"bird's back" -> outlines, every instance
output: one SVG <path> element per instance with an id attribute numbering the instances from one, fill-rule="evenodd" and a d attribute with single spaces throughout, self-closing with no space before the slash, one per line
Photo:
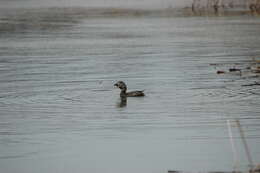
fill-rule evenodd
<path id="1" fill-rule="evenodd" d="M 129 97 L 136 97 L 145 96 L 145 95 L 143 91 L 130 91 L 132 92 L 128 92 L 125 94 Z"/>

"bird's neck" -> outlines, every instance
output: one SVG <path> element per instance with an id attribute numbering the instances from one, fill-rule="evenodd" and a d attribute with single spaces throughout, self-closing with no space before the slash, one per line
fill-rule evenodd
<path id="1" fill-rule="evenodd" d="M 126 90 L 121 90 L 120 97 L 126 97 Z"/>

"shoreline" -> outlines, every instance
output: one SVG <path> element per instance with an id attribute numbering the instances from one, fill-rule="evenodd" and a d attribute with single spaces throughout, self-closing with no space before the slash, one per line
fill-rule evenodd
<path id="1" fill-rule="evenodd" d="M 216 14 L 213 10 L 207 9 L 200 9 L 193 11 L 191 7 L 179 8 L 154 9 L 145 9 L 123 8 L 97 8 L 75 7 L 48 7 L 40 8 L 12 8 L 4 9 L 0 8 L 0 17 L 4 16 L 31 15 L 37 15 L 42 16 L 47 13 L 51 13 L 59 15 L 70 15 L 82 17 L 84 18 L 89 17 L 190 17 L 203 16 L 207 17 L 224 16 L 260 16 L 259 14 L 253 14 L 250 10 L 244 9 L 229 9 L 220 11 Z"/>

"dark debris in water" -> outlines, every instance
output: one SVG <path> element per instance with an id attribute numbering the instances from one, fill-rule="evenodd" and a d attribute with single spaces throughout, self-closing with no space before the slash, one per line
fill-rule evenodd
<path id="1" fill-rule="evenodd" d="M 219 63 L 210 64 L 210 66 L 214 66 L 215 68 L 229 65 L 230 67 L 224 70 L 222 69 L 216 71 L 216 74 L 225 74 L 236 75 L 240 75 L 240 78 L 243 79 L 255 79 L 255 80 L 259 79 L 260 75 L 259 76 L 260 70 L 260 60 L 259 60 L 254 57 L 253 57 L 251 61 L 249 61 L 242 63 L 239 64 L 239 67 L 237 67 L 238 65 L 237 63 L 231 64 L 226 64 L 222 63 L 218 64 Z M 260 87 L 260 82 L 254 81 L 252 83 L 241 85 L 242 86 L 255 86 L 259 85 Z"/>
<path id="2" fill-rule="evenodd" d="M 251 86 L 260 85 L 260 83 L 256 82 L 255 83 L 243 85 L 241 86 Z"/>
<path id="3" fill-rule="evenodd" d="M 207 172 L 204 173 L 243 173 L 239 171 L 240 172 L 235 171 L 237 172 L 233 171 L 225 171 L 227 172 L 221 171 L 211 171 Z M 168 173 L 188 173 L 190 172 L 179 171 L 171 170 L 169 170 Z M 194 173 L 196 172 L 192 172 Z M 190 173 L 193 173 L 191 172 Z"/>
<path id="4" fill-rule="evenodd" d="M 259 164 L 255 164 L 257 165 L 252 167 L 254 168 L 247 171 L 241 172 L 243 171 L 215 171 L 203 172 L 206 173 L 260 173 L 260 163 L 257 163 Z M 168 170 L 168 173 L 197 173 L 195 172 L 188 172 L 182 171 L 172 170 Z M 200 173 L 202 173 L 201 171 Z"/>
<path id="5" fill-rule="evenodd" d="M 234 72 L 238 71 L 241 72 L 241 69 L 235 68 L 231 68 L 230 67 L 229 72 Z"/>
<path id="6" fill-rule="evenodd" d="M 258 169 L 257 165 L 256 168 L 252 169 L 254 170 L 250 170 L 247 172 L 248 171 L 243 172 L 239 171 L 225 171 L 227 172 L 221 171 L 214 171 L 204 172 L 207 173 L 260 173 L 260 168 Z M 168 173 L 193 173 L 191 172 L 178 171 L 172 170 L 168 170 Z M 195 173 L 197 172 L 192 172 Z"/>
<path id="7" fill-rule="evenodd" d="M 218 70 L 217 73 L 218 74 L 222 74 L 226 73 L 226 72 L 222 70 Z"/>

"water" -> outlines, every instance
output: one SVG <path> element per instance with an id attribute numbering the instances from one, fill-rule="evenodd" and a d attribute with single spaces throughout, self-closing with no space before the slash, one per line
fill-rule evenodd
<path id="1" fill-rule="evenodd" d="M 0 34 L 0 171 L 7 173 L 22 173 L 47 172 L 51 173 L 90 172 L 118 172 L 163 173 L 169 170 L 202 171 L 233 170 L 233 157 L 226 124 L 226 120 L 239 119 L 244 129 L 253 158 L 256 162 L 260 162 L 260 113 L 259 86 L 245 87 L 241 85 L 253 83 L 260 79 L 249 72 L 243 72 L 242 77 L 236 73 L 217 75 L 216 70 L 225 70 L 234 66 L 244 69 L 251 64 L 251 57 L 260 54 L 259 44 L 260 20 L 253 17 L 168 17 L 163 18 L 149 17 L 86 17 L 76 13 L 69 15 L 51 10 L 47 12 L 25 12 L 17 14 L 1 15 Z M 119 80 L 124 80 L 128 85 L 129 90 L 145 89 L 146 98 L 128 98 L 126 107 L 120 107 L 119 90 L 112 85 Z M 238 132 L 237 128 L 233 127 L 236 146 L 239 153 L 240 169 L 246 170 L 248 164 Z"/>

